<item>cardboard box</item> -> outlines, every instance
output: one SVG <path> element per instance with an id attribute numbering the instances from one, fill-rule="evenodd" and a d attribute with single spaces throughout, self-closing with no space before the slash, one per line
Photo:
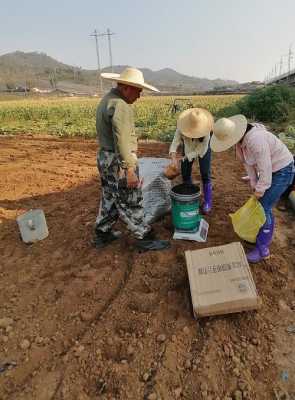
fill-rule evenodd
<path id="1" fill-rule="evenodd" d="M 195 317 L 225 314 L 256 309 L 260 306 L 260 302 L 244 250 L 240 242 L 236 242 L 230 244 L 198 250 L 185 252 L 188 273 L 194 313 Z"/>

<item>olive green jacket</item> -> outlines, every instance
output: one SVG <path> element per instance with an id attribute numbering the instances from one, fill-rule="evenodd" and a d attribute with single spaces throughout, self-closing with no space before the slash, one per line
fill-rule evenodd
<path id="1" fill-rule="evenodd" d="M 136 155 L 134 156 L 137 151 L 137 139 L 135 133 L 135 129 L 133 111 L 131 107 L 124 99 L 117 89 L 111 89 L 111 91 L 104 96 L 98 106 L 96 114 L 96 128 L 98 141 L 100 145 L 100 150 L 111 151 L 117 154 L 121 159 L 123 168 L 135 167 L 137 163 Z"/>

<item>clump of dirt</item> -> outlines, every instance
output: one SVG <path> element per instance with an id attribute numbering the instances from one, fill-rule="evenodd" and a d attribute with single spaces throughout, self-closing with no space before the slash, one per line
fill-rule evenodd
<path id="1" fill-rule="evenodd" d="M 294 216 L 290 213 L 277 213 L 277 230 L 270 259 L 252 267 L 253 276 L 263 304 L 259 311 L 193 320 L 189 287 L 184 256 L 184 250 L 220 245 L 238 240 L 232 229 L 228 214 L 240 207 L 249 196 L 249 189 L 241 179 L 243 172 L 232 152 L 214 154 L 213 161 L 214 204 L 212 214 L 206 218 L 210 224 L 208 240 L 205 244 L 173 240 L 171 248 L 162 252 L 138 253 L 132 245 L 133 241 L 122 224 L 117 225 L 125 234 L 110 246 L 99 251 L 91 246 L 93 226 L 98 208 L 100 185 L 96 168 L 96 142 L 89 140 L 62 140 L 45 137 L 8 137 L 0 136 L 0 399 L 49 400 L 139 399 L 170 400 L 180 399 L 235 400 L 247 399 L 268 400 L 274 398 L 275 394 L 295 396 L 294 363 L 295 336 L 287 330 L 295 321 L 294 245 Z M 44 209 L 49 230 L 48 238 L 33 245 L 25 245 L 20 239 L 15 217 L 32 208 Z M 141 156 L 165 156 L 168 152 L 168 146 L 154 143 L 139 146 Z M 154 225 L 160 238 L 171 239 L 173 230 L 170 215 Z"/>

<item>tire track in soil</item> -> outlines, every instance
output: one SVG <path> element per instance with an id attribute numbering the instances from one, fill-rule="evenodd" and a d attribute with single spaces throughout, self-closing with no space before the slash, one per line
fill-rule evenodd
<path id="1" fill-rule="evenodd" d="M 101 311 L 99 311 L 93 319 L 89 321 L 79 334 L 72 340 L 74 344 L 67 347 L 60 355 L 60 357 L 63 357 L 70 353 L 76 346 L 75 342 L 81 342 L 89 330 L 93 323 L 98 323 L 108 311 L 112 305 L 120 295 L 124 289 L 128 282 L 134 263 L 133 261 L 134 255 L 132 251 L 128 253 L 132 256 L 127 258 L 130 260 L 127 262 L 123 277 L 120 283 L 114 291 L 103 307 Z M 36 376 L 33 371 L 30 377 L 19 387 L 17 391 L 8 394 L 9 396 L 14 395 L 18 395 L 25 392 L 27 387 L 31 387 Z M 53 395 L 45 400 L 52 400 L 57 398 L 60 389 L 63 383 L 64 377 L 67 370 L 61 369 L 53 369 L 58 373 L 59 371 L 60 377 L 56 389 Z M 21 394 L 20 397 L 15 397 L 15 400 L 25 399 L 32 400 L 31 393 L 27 397 L 23 397 Z M 50 370 L 53 365 L 55 365 L 55 361 L 51 360 L 51 366 L 48 362 L 45 369 Z M 42 370 L 38 369 L 38 373 L 42 373 Z"/>
<path id="2" fill-rule="evenodd" d="M 94 323 L 98 323 L 108 311 L 112 305 L 120 295 L 124 289 L 128 282 L 133 266 L 133 262 L 128 260 L 127 265 L 123 278 L 118 287 L 106 303 L 102 310 L 96 315 L 94 319 L 90 321 L 85 329 L 76 337 L 75 341 L 81 342 L 85 336 L 89 332 L 90 326 Z M 53 400 L 57 398 L 60 388 L 64 380 L 65 372 L 61 378 L 57 389 L 53 397 L 47 400 Z M 76 345 L 72 345 L 67 348 L 64 353 L 61 354 L 61 358 L 72 351 L 75 346 Z M 132 255 L 132 252 L 129 254 Z"/>
<path id="3" fill-rule="evenodd" d="M 151 319 L 147 317 L 151 323 L 155 323 L 155 331 L 151 338 L 146 332 L 144 327 L 144 333 L 140 334 L 140 331 L 136 335 L 136 339 L 138 346 L 142 340 L 142 345 L 140 348 L 145 348 L 145 355 L 136 353 L 133 361 L 131 360 L 130 368 L 132 368 L 131 374 L 135 379 L 135 383 L 138 379 L 138 373 L 143 369 L 148 369 L 150 365 L 156 363 L 157 367 L 161 363 L 162 359 L 165 354 L 165 350 L 162 345 L 154 341 L 154 338 L 157 330 L 161 328 L 158 321 L 162 319 L 163 320 L 162 329 L 168 329 L 169 325 L 173 326 L 174 322 L 174 313 L 169 312 L 172 315 L 161 315 L 162 311 L 160 309 L 160 315 L 155 306 L 156 312 L 154 316 L 147 311 L 143 311 L 145 308 L 144 303 L 142 310 L 136 313 L 138 315 L 138 324 L 145 326 L 145 315 L 151 315 Z M 121 297 L 113 306 L 112 315 L 109 317 L 105 315 L 106 319 L 103 321 L 105 325 L 101 327 L 97 335 L 104 339 L 106 332 L 112 332 L 112 335 L 116 335 L 116 321 L 120 315 L 126 316 L 127 320 L 126 322 L 132 323 L 132 317 L 128 318 L 128 307 L 130 303 L 126 302 L 126 297 L 130 297 L 130 293 L 133 293 L 133 297 L 136 296 L 135 285 L 137 286 L 136 290 L 139 290 L 137 283 L 145 272 L 150 272 L 150 261 L 153 262 L 154 268 L 158 260 L 162 267 L 163 257 L 167 258 L 167 253 L 161 256 L 151 255 L 150 260 L 145 261 L 146 257 L 142 260 L 137 260 L 137 268 L 132 270 L 134 274 L 131 279 L 128 280 L 128 288 L 125 294 L 121 292 Z M 126 381 L 125 385 L 118 376 L 116 379 L 116 370 L 120 369 L 119 360 L 111 355 L 111 359 L 107 358 L 104 364 L 103 370 L 97 371 L 98 375 L 101 371 L 109 382 L 103 381 L 108 385 L 110 385 L 106 393 L 101 393 L 103 399 L 108 397 L 113 393 L 114 398 L 124 398 L 128 399 L 143 398 L 143 394 L 136 393 L 130 394 L 125 397 L 125 392 L 129 386 Z M 168 280 L 163 278 L 170 275 L 170 264 L 177 254 L 172 254 L 168 259 L 164 269 L 166 270 L 165 274 L 162 273 L 160 268 L 152 272 L 155 280 L 159 281 L 158 284 L 163 285 L 162 289 L 156 286 L 151 289 L 154 291 L 160 291 L 161 293 L 159 300 L 164 299 L 169 289 L 169 285 Z M 173 283 L 173 291 L 177 286 L 177 290 L 181 289 L 178 297 L 183 298 L 182 292 L 183 292 L 182 284 L 183 280 L 183 275 L 177 284 Z M 84 373 L 77 367 L 72 369 L 72 372 L 75 376 L 75 382 Z M 130 334 L 126 337 L 123 333 L 120 337 L 122 338 L 123 344 L 126 348 L 130 340 Z M 80 386 L 85 386 L 90 387 L 94 385 L 91 381 L 90 376 L 87 377 L 88 372 L 85 376 L 88 382 L 87 385 L 80 383 Z M 178 300 L 174 307 L 183 309 L 182 300 Z M 97 340 L 95 337 L 91 336 L 91 342 L 97 342 L 98 345 L 101 345 L 101 341 Z M 152 386 L 151 383 L 147 383 L 146 393 L 147 395 Z M 153 350 L 151 353 L 147 354 L 148 348 L 152 346 Z M 153 374 L 157 375 L 157 368 L 153 368 Z M 91 369 L 95 369 L 95 364 L 88 368 Z M 94 348 L 92 352 L 95 353 L 96 346 L 93 346 Z M 111 381 L 116 381 L 115 386 Z M 152 284 L 152 278 L 148 283 Z M 69 371 L 67 375 L 70 376 L 71 372 Z M 178 274 L 177 269 L 174 274 Z M 187 315 L 190 315 L 189 310 Z M 70 386 L 69 381 L 67 386 Z M 131 341 L 133 337 L 131 334 Z M 108 375 L 111 374 L 112 378 Z M 142 362 L 144 364 L 140 366 Z M 62 396 L 60 398 L 65 399 Z"/>

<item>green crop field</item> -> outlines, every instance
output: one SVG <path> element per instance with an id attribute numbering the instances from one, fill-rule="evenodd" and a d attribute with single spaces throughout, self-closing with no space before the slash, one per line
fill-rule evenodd
<path id="1" fill-rule="evenodd" d="M 66 97 L 44 98 L 32 98 L 28 97 L 23 99 L 10 99 L 0 98 L 0 134 L 17 134 L 22 133 L 39 134 L 50 134 L 65 137 L 83 136 L 84 137 L 95 137 L 95 115 L 96 109 L 99 99 L 95 98 Z M 136 130 L 139 138 L 144 139 L 152 139 L 166 141 L 170 141 L 175 131 L 177 117 L 182 110 L 191 107 L 202 107 L 207 109 L 212 112 L 215 116 L 222 114 L 222 109 L 235 103 L 242 96 L 238 95 L 220 95 L 214 96 L 170 97 L 144 97 L 139 100 L 133 105 L 135 116 L 135 120 Z M 173 107 L 173 101 L 177 99 L 176 107 Z"/>

